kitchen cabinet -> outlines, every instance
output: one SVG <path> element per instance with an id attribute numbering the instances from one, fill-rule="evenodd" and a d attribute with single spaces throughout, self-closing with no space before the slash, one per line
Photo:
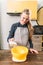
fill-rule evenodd
<path id="1" fill-rule="evenodd" d="M 39 51 L 42 51 L 43 49 L 43 35 L 33 35 L 32 38 L 33 48 Z"/>
<path id="2" fill-rule="evenodd" d="M 31 14 L 31 19 L 33 20 L 37 20 L 37 0 L 23 0 L 25 1 L 18 0 L 20 1 L 16 0 L 8 0 L 7 3 L 7 13 L 11 15 L 18 15 L 25 9 L 29 9 Z"/>

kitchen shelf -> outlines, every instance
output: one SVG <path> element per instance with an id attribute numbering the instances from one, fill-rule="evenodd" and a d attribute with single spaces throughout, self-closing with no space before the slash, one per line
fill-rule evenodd
<path id="1" fill-rule="evenodd" d="M 8 12 L 7 14 L 9 14 L 11 16 L 20 16 L 21 13 L 12 13 Z"/>

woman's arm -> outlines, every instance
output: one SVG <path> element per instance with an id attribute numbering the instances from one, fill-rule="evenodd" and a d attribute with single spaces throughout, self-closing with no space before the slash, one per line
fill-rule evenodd
<path id="1" fill-rule="evenodd" d="M 16 24 L 13 24 L 11 27 L 11 29 L 8 36 L 7 40 L 9 44 L 10 47 L 15 46 L 13 45 L 17 43 L 14 41 L 14 34 L 17 27 L 16 28 Z"/>
<path id="2" fill-rule="evenodd" d="M 11 40 L 13 41 L 14 39 L 14 34 L 17 27 L 16 28 L 16 24 L 13 24 L 11 27 L 10 32 L 9 30 L 9 34 L 7 39 L 8 43 L 10 39 Z"/>
<path id="3" fill-rule="evenodd" d="M 33 44 L 31 39 L 29 39 L 30 48 L 33 48 Z"/>

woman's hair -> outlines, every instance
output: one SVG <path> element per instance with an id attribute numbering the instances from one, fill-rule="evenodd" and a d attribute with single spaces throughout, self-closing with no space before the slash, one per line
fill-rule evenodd
<path id="1" fill-rule="evenodd" d="M 33 27 L 30 22 L 30 21 L 26 24 L 28 25 L 28 29 L 30 34 L 29 33 L 30 38 L 32 38 L 33 32 L 34 31 Z M 30 12 L 29 9 L 24 9 L 22 13 L 24 12 L 25 13 L 30 16 Z"/>
<path id="2" fill-rule="evenodd" d="M 23 13 L 23 12 L 27 14 L 28 16 L 30 14 L 29 9 L 25 9 L 21 12 Z"/>

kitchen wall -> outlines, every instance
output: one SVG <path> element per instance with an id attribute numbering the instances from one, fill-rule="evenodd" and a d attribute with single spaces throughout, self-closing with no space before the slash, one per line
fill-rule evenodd
<path id="1" fill-rule="evenodd" d="M 38 10 L 42 5 L 43 7 L 43 0 L 37 0 L 38 2 Z"/>
<path id="2" fill-rule="evenodd" d="M 9 14 L 5 14 L 7 13 L 7 8 L 6 3 L 7 5 L 7 0 L 1 0 L 1 38 L 2 36 L 1 41 L 1 48 L 4 49 L 8 49 L 9 47 L 8 46 L 7 39 L 10 28 L 12 24 L 18 22 L 20 18 L 21 17 L 13 16 L 14 17 L 7 15 Z"/>
<path id="3" fill-rule="evenodd" d="M 7 13 L 6 15 L 7 11 L 7 7 L 6 3 L 7 5 L 7 0 L 2 0 L 0 1 L 1 3 L 1 22 L 0 20 L 1 28 L 0 26 L 1 31 L 0 29 L 1 33 L 0 32 L 1 36 L 0 39 L 1 37 L 1 49 L 9 49 L 9 46 L 7 42 L 7 39 L 9 32 L 10 29 L 12 24 L 17 22 L 21 19 L 20 18 L 19 16 L 9 16 Z M 43 0 L 38 0 L 38 7 L 39 9 L 42 5 L 43 7 Z"/>
<path id="4" fill-rule="evenodd" d="M 1 48 L 1 2 L 0 4 L 0 50 Z"/>

